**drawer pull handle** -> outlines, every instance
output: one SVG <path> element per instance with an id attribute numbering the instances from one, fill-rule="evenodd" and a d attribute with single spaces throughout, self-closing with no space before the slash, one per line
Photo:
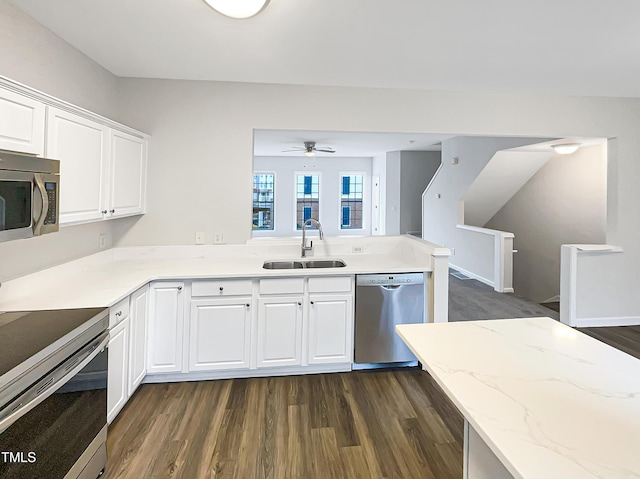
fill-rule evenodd
<path id="1" fill-rule="evenodd" d="M 122 315 L 122 311 L 117 311 L 115 315 L 119 317 Z"/>
<path id="2" fill-rule="evenodd" d="M 224 288 L 222 286 L 218 288 L 220 289 L 219 290 L 222 292 Z"/>

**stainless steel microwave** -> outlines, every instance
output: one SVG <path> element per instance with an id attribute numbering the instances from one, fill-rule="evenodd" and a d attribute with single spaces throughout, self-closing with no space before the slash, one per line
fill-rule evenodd
<path id="1" fill-rule="evenodd" d="M 0 151 L 0 241 L 5 241 L 33 237 L 59 230 L 60 161 L 11 152 Z"/>

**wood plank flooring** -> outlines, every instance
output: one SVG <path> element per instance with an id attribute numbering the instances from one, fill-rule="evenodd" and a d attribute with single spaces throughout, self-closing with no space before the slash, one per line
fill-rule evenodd
<path id="1" fill-rule="evenodd" d="M 104 478 L 114 479 L 171 478 L 195 479 L 206 478 L 251 478 L 350 479 L 395 478 L 445 479 L 462 477 L 462 448 L 463 418 L 427 373 L 417 368 L 393 370 L 363 371 L 350 373 L 142 385 L 110 428 L 108 439 L 109 460 Z"/>

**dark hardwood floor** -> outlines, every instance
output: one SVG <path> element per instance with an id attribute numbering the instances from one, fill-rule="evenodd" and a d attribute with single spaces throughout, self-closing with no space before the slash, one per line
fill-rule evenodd
<path id="1" fill-rule="evenodd" d="M 109 479 L 176 478 L 190 479 L 209 478 L 296 478 L 307 479 L 356 478 L 449 479 L 462 477 L 462 417 L 426 372 L 416 368 L 331 374 L 143 385 L 110 427 L 108 441 L 109 459 L 104 477 Z"/>

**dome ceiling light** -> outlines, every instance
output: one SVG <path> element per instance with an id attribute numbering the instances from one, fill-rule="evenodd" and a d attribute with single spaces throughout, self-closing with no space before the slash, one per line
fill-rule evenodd
<path id="1" fill-rule="evenodd" d="M 204 0 L 208 5 L 215 10 L 220 13 L 231 18 L 242 19 L 251 17 L 257 14 L 265 8 L 268 4 L 270 0 Z"/>
<path id="2" fill-rule="evenodd" d="M 552 146 L 556 153 L 566 155 L 571 154 L 578 150 L 578 149 L 581 145 L 578 143 L 567 143 L 563 144 L 559 144 L 553 145 Z"/>

